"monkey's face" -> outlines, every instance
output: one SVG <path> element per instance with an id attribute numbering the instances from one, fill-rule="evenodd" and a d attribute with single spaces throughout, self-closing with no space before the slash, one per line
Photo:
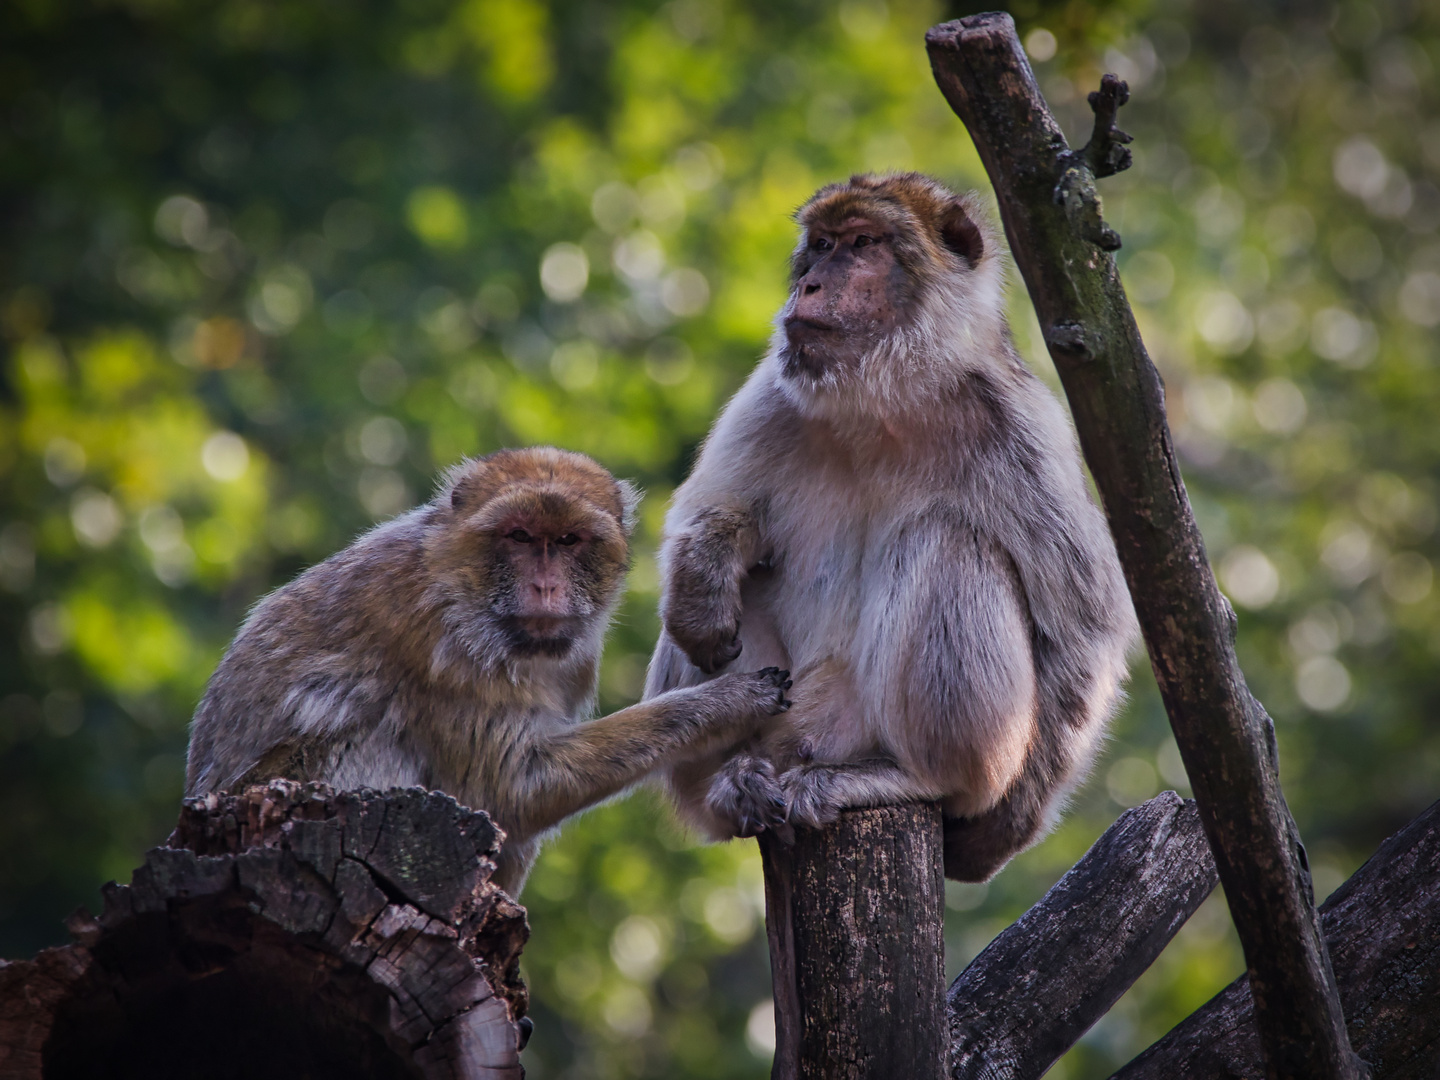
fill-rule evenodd
<path id="1" fill-rule="evenodd" d="M 912 392 L 927 393 L 924 380 L 943 373 L 956 340 L 965 340 L 970 328 L 956 329 L 982 309 L 994 307 L 982 282 L 997 275 L 976 273 L 987 247 L 970 202 L 919 173 L 860 176 L 824 187 L 796 213 L 803 235 L 792 256 L 791 294 L 778 319 L 776 345 L 782 376 L 804 404 L 848 402 L 868 406 L 912 400 Z"/>
<path id="2" fill-rule="evenodd" d="M 590 459 L 546 448 L 499 452 L 453 472 L 450 490 L 439 498 L 426 542 L 427 567 L 438 581 L 434 595 L 445 603 L 445 622 L 475 656 L 490 664 L 508 657 L 566 657 L 579 642 L 597 646 L 622 585 L 628 562 L 627 506 L 636 496 Z"/>
<path id="3" fill-rule="evenodd" d="M 807 231 L 803 253 L 797 253 L 796 280 L 781 321 L 785 337 L 781 358 L 786 376 L 823 377 L 827 372 L 852 366 L 901 324 L 914 297 L 909 278 L 896 258 L 894 229 L 882 219 L 853 215 L 835 223 L 813 223 Z"/>
<path id="4" fill-rule="evenodd" d="M 605 599 L 597 593 L 599 563 L 594 523 L 585 514 L 510 514 L 495 527 L 490 537 L 496 559 L 496 576 L 503 585 L 497 596 L 496 610 L 514 652 L 523 655 L 565 655 Z"/>

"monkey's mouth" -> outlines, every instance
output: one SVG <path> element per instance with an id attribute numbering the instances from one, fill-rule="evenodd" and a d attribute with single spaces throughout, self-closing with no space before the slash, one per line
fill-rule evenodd
<path id="1" fill-rule="evenodd" d="M 838 326 L 814 319 L 793 315 L 785 319 L 784 326 L 787 339 L 792 346 L 801 346 L 827 340 L 842 329 Z"/>
<path id="2" fill-rule="evenodd" d="M 821 376 L 831 367 L 833 350 L 830 345 L 841 328 L 815 320 L 792 316 L 784 321 L 786 343 L 780 355 L 784 375 L 791 378 L 802 376 L 817 378 Z"/>
<path id="3" fill-rule="evenodd" d="M 567 616 L 517 616 L 504 617 L 502 624 L 508 638 L 511 650 L 518 655 L 563 657 L 573 645 L 575 620 Z"/>

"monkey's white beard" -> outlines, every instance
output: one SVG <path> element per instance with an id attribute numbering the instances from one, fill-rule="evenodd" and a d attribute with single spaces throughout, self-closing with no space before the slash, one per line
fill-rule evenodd
<path id="1" fill-rule="evenodd" d="M 1008 361 L 1006 322 L 1003 313 L 1003 281 L 998 265 L 983 263 L 976 270 L 927 290 L 909 321 L 869 347 L 857 359 L 828 364 L 818 374 L 783 362 L 789 347 L 783 324 L 794 302 L 793 296 L 777 315 L 768 358 L 775 362 L 781 390 L 802 415 L 841 424 L 869 420 L 898 425 L 925 418 L 970 375 Z"/>

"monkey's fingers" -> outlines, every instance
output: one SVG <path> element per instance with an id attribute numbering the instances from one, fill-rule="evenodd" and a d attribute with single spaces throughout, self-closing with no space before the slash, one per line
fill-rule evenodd
<path id="1" fill-rule="evenodd" d="M 760 677 L 769 681 L 779 690 L 777 705 L 777 712 L 787 712 L 794 703 L 785 697 L 785 691 L 789 690 L 793 684 L 788 670 L 783 670 L 776 667 L 767 667 L 755 673 Z"/>
<path id="2" fill-rule="evenodd" d="M 737 635 L 727 642 L 715 645 L 708 652 L 703 649 L 697 651 L 691 658 L 705 674 L 713 674 L 737 658 L 742 653 L 743 645 Z"/>

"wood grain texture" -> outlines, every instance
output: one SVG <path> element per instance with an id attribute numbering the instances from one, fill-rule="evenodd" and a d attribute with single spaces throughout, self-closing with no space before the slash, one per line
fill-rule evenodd
<path id="1" fill-rule="evenodd" d="M 772 1073 L 773 1080 L 936 1080 L 943 1075 L 945 1036 L 942 1015 L 944 1000 L 942 839 L 940 810 L 932 803 L 845 811 L 837 822 L 821 830 L 797 829 L 793 846 L 761 833 L 776 1010 L 777 1046 Z"/>
<path id="2" fill-rule="evenodd" d="M 1440 1075 L 1440 806 L 1438 802 L 1388 841 L 1321 907 L 1321 917 L 1355 1051 L 1370 1064 L 1377 1080 L 1432 1080 Z M 1246 976 L 1242 976 L 1117 1074 L 1114 1080 L 1208 1080 L 1215 1077 L 1259 1080 L 1265 1073 Z"/>
<path id="3" fill-rule="evenodd" d="M 1187 497 L 1166 420 L 1163 385 L 1138 333 L 1111 251 L 1121 240 L 1106 224 L 1091 165 L 1100 160 L 1121 165 L 1112 122 L 1124 88 L 1113 82 L 1094 102 L 1110 115 L 1096 128 L 1103 145 L 1072 152 L 1041 95 L 1008 15 L 990 12 L 934 27 L 926 39 L 937 85 L 968 130 L 993 183 L 1005 231 L 1069 401 L 1084 455 L 1101 495 L 1158 681 L 1246 957 L 1269 1077 L 1358 1080 L 1367 1070 L 1348 1045 L 1338 994 L 1311 897 L 1308 864 L 1280 788 L 1272 722 L 1245 684 L 1233 647 L 1235 616 L 1216 585 Z"/>
<path id="4" fill-rule="evenodd" d="M 0 1077 L 9 1079 L 241 1077 L 269 1075 L 446 1080 L 520 1080 L 520 1021 L 527 1003 L 517 961 L 528 932 L 524 911 L 490 881 L 502 836 L 485 814 L 470 811 L 443 794 L 416 790 L 333 792 L 324 785 L 274 781 L 236 795 L 214 794 L 187 801 L 169 846 L 151 850 L 128 886 L 106 885 L 104 911 L 97 919 L 79 912 L 68 923 L 76 943 L 0 967 Z"/>
<path id="5" fill-rule="evenodd" d="M 950 1048 L 948 1069 L 951 1080 L 1036 1080 L 1105 1013 L 1149 966 L 1214 888 L 1216 873 L 1194 802 L 1167 791 L 1139 807 L 1126 811 L 1065 876 L 1035 905 L 980 953 L 952 984 L 947 995 Z"/>

